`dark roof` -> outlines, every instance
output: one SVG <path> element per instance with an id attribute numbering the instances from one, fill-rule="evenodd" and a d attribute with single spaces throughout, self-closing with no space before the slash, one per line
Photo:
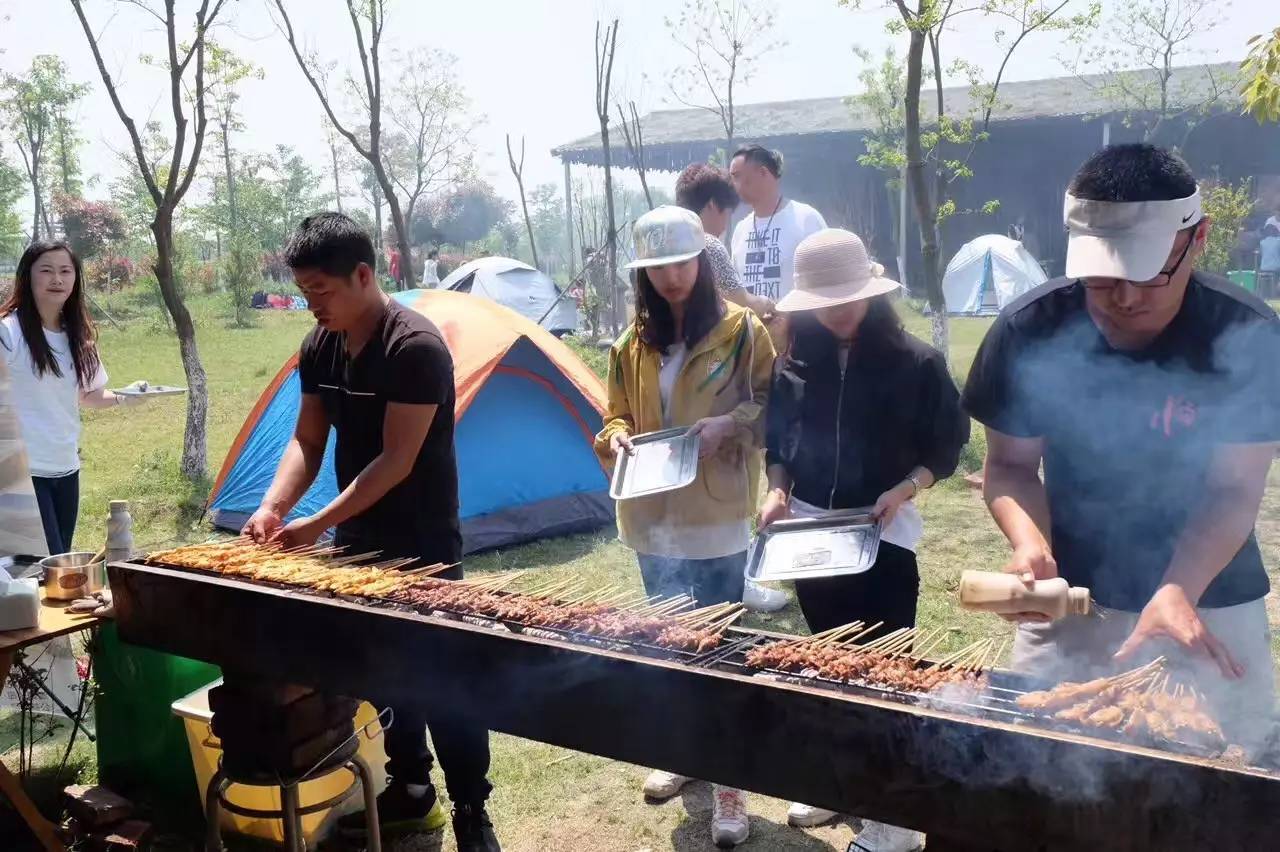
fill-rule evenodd
<path id="1" fill-rule="evenodd" d="M 746 140 L 842 133 L 859 134 L 875 126 L 870 112 L 849 97 L 833 97 L 741 105 L 736 108 L 736 138 Z M 1089 116 L 1117 112 L 1105 89 L 1106 74 L 1002 83 L 994 121 L 1013 121 L 1040 118 Z M 653 111 L 640 119 L 646 152 L 664 146 L 686 146 L 692 143 L 723 142 L 724 133 L 719 116 L 705 109 L 685 109 Z M 1175 68 L 1168 90 L 1178 109 L 1209 101 L 1215 92 L 1230 88 L 1225 97 L 1238 100 L 1236 89 L 1229 83 L 1239 71 L 1237 62 Z M 598 133 L 553 148 L 552 155 L 574 162 L 594 162 L 600 153 L 600 137 Z M 969 115 L 975 103 L 968 85 L 943 89 L 948 115 Z M 1128 87 L 1151 88 L 1157 79 L 1153 70 L 1122 72 L 1131 82 Z M 626 157 L 625 143 L 611 138 L 611 148 Z"/>

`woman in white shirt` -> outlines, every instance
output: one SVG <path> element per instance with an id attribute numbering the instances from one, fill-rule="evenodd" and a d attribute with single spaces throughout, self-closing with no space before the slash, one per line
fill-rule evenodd
<path id="1" fill-rule="evenodd" d="M 18 420 L 29 462 L 49 553 L 56 554 L 70 551 L 78 513 L 80 407 L 105 408 L 128 403 L 133 399 L 106 391 L 107 377 L 96 348 L 96 331 L 85 305 L 81 262 L 65 243 L 37 241 L 27 248 L 19 262 L 12 294 L 0 308 L 0 350 L 8 368 Z"/>

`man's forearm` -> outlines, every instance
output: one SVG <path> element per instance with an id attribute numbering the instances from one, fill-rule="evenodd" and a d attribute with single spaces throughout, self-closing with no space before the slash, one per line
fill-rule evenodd
<path id="1" fill-rule="evenodd" d="M 315 520 L 327 528 L 334 527 L 368 510 L 412 472 L 412 460 L 407 464 L 398 458 L 384 453 L 375 458 L 336 498 L 315 515 Z"/>
<path id="2" fill-rule="evenodd" d="M 1050 547 L 1050 519 L 1047 494 L 1038 473 L 1020 465 L 1008 465 L 988 461 L 984 473 L 984 497 L 995 521 L 1013 547 Z"/>
<path id="3" fill-rule="evenodd" d="M 311 486 L 319 472 L 323 458 L 323 446 L 317 450 L 307 448 L 295 437 L 288 443 L 275 477 L 262 502 L 263 506 L 271 509 L 282 517 L 288 514 Z"/>
<path id="4" fill-rule="evenodd" d="M 1162 583 L 1179 585 L 1193 604 L 1197 603 L 1210 584 L 1238 553 L 1253 530 L 1260 500 L 1247 488 L 1212 490 L 1206 496 L 1204 509 L 1195 513 L 1186 525 L 1178 539 L 1170 564 Z"/>
<path id="5" fill-rule="evenodd" d="M 767 467 L 768 491 L 780 490 L 789 495 L 792 484 L 792 478 L 784 466 L 780 464 L 774 464 Z"/>

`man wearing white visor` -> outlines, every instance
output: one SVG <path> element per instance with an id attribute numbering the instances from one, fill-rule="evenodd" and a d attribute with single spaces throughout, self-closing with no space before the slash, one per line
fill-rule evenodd
<path id="1" fill-rule="evenodd" d="M 1118 145 L 1098 152 L 1077 172 L 1066 195 L 1064 217 L 1069 232 L 1066 277 L 1046 284 L 1009 305 L 991 328 L 976 357 L 962 398 L 969 413 L 987 427 L 985 499 L 1014 551 L 1007 570 L 1028 580 L 1062 576 L 1074 586 L 1088 587 L 1097 606 L 1095 614 L 1019 624 L 1013 667 L 1048 680 L 1089 680 L 1166 655 L 1177 679 L 1205 693 L 1229 740 L 1252 750 L 1264 744 L 1276 706 L 1265 597 L 1270 587 L 1253 529 L 1280 433 L 1280 322 L 1267 304 L 1224 280 L 1195 270 L 1210 228 L 1192 172 L 1178 155 L 1149 145 Z"/>

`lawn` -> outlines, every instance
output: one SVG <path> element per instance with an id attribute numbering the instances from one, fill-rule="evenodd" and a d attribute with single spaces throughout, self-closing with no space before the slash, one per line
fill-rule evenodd
<path id="1" fill-rule="evenodd" d="M 706 785 L 692 785 L 683 797 L 662 805 L 644 805 L 639 791 L 644 769 L 495 734 L 492 811 L 506 850 L 517 851 L 711 850 L 707 826 L 711 795 Z M 103 541 L 107 500 L 130 499 L 138 546 L 148 548 L 207 535 L 200 518 L 206 486 L 189 486 L 178 473 L 184 411 L 181 399 L 160 399 L 142 408 L 85 413 L 82 513 L 76 541 L 79 548 L 94 549 Z M 994 569 L 1001 565 L 1007 550 L 976 492 L 958 475 L 921 497 L 927 532 L 920 551 L 922 582 L 919 625 L 924 629 L 946 628 L 952 648 L 978 637 L 1010 633 L 1000 619 L 961 613 L 953 603 L 959 575 L 966 568 Z M 211 393 L 208 442 L 211 478 L 264 385 L 294 350 L 312 323 L 306 314 L 259 312 L 251 329 L 231 328 L 221 301 L 212 297 L 192 300 Z M 639 589 L 633 555 L 608 533 L 542 542 L 468 560 L 470 573 L 523 568 Z M 106 305 L 124 328 L 103 324 L 101 345 L 107 368 L 117 386 L 141 377 L 156 383 L 183 384 L 175 340 L 152 305 L 124 296 Z M 786 802 L 752 797 L 752 839 L 745 850 L 843 850 L 854 833 L 848 822 L 804 832 L 785 826 Z M 1274 469 L 1258 527 L 1268 566 L 1275 572 L 1280 560 L 1280 476 Z M 963 376 L 989 324 L 987 320 L 963 319 L 952 321 L 952 353 L 955 371 Z M 803 632 L 803 624 L 794 607 L 772 616 L 752 616 L 749 623 L 783 631 Z M 978 431 L 962 462 L 963 473 L 978 469 L 984 446 Z M 92 753 L 78 749 L 73 759 L 83 778 L 94 778 Z M 0 752 L 14 745 L 14 724 L 0 715 Z M 910 331 L 927 338 L 928 319 L 904 310 Z M 55 766 L 61 755 L 57 739 L 44 747 L 40 759 Z M 591 366 L 602 370 L 605 358 L 591 351 Z M 1274 594 L 1270 600 L 1273 625 L 1280 622 Z M 0 812 L 0 838 L 7 826 Z M 174 838 L 173 848 L 184 848 L 181 838 Z"/>

